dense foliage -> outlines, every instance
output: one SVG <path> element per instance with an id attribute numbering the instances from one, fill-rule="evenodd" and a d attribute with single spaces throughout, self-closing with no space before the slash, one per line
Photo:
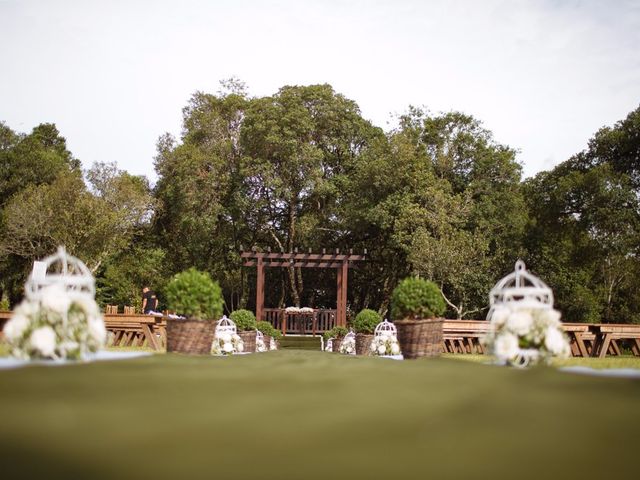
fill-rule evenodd
<path id="1" fill-rule="evenodd" d="M 15 305 L 22 297 L 22 286 L 34 260 L 49 254 L 60 244 L 87 263 L 98 279 L 98 302 L 138 305 L 144 283 L 158 292 L 162 306 L 168 302 L 166 284 L 171 275 L 193 266 L 219 282 L 228 312 L 240 309 L 255 310 L 255 269 L 243 268 L 239 251 L 253 246 L 263 251 L 367 251 L 367 261 L 349 272 L 349 312 L 370 308 L 385 316 L 389 312 L 392 291 L 405 276 L 431 278 L 445 303 L 447 317 L 482 318 L 486 315 L 488 292 L 498 279 L 510 272 L 519 257 L 554 289 L 557 305 L 566 321 L 640 322 L 640 288 L 634 280 L 640 273 L 640 107 L 616 125 L 599 130 L 585 149 L 551 170 L 523 181 L 515 150 L 496 141 L 477 119 L 459 112 L 436 114 L 411 106 L 386 133 L 363 118 L 356 103 L 333 90 L 330 85 L 286 86 L 271 96 L 249 97 L 240 81 L 229 81 L 218 94 L 196 92 L 183 110 L 183 130 L 178 140 L 167 134 L 160 136 L 155 164 L 158 180 L 152 189 L 147 179 L 120 171 L 112 164 L 98 164 L 83 173 L 54 124 L 41 124 L 28 134 L 16 133 L 0 122 L 0 292 Z M 304 306 L 336 308 L 335 270 L 291 268 L 267 268 L 266 307 Z"/>
<path id="2" fill-rule="evenodd" d="M 429 318 L 440 317 L 446 309 L 446 305 L 441 292 L 437 285 L 430 281 L 421 278 L 409 277 L 402 280 L 394 290 L 392 294 L 391 302 L 392 306 L 391 314 L 393 319 L 401 320 L 405 318 Z"/>
<path id="3" fill-rule="evenodd" d="M 244 309 L 239 309 L 232 312 L 229 317 L 236 325 L 238 331 L 252 331 L 256 329 L 257 325 L 256 319 L 255 315 L 251 311 Z"/>
<path id="4" fill-rule="evenodd" d="M 217 282 L 212 281 L 208 273 L 199 271 L 192 267 L 189 269 L 177 274 L 168 282 L 165 293 L 167 302 L 169 308 L 192 319 L 211 320 L 216 320 L 222 315 L 223 305 L 222 293 L 220 287 Z"/>
<path id="5" fill-rule="evenodd" d="M 381 315 L 377 312 L 373 310 L 369 309 L 364 309 L 358 313 L 352 322 L 352 325 L 355 332 L 359 333 L 363 333 L 370 334 L 374 332 L 375 328 L 382 320 Z"/>

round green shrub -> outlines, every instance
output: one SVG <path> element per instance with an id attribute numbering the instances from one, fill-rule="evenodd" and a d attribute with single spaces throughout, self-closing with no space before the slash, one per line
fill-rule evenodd
<path id="1" fill-rule="evenodd" d="M 348 332 L 348 331 L 345 327 L 339 326 L 335 326 L 330 330 L 331 334 L 332 335 L 328 338 L 334 337 L 332 338 L 343 338 Z"/>
<path id="2" fill-rule="evenodd" d="M 257 326 L 256 318 L 252 311 L 243 309 L 239 309 L 231 313 L 229 318 L 235 323 L 238 330 L 241 331 L 248 331 L 255 330 Z"/>
<path id="3" fill-rule="evenodd" d="M 369 309 L 364 309 L 358 313 L 352 323 L 354 329 L 357 333 L 361 333 L 370 334 L 374 333 L 375 328 L 382 320 L 381 316 L 376 311 Z"/>
<path id="4" fill-rule="evenodd" d="M 257 330 L 261 332 L 265 335 L 273 336 L 272 333 L 275 329 L 269 322 L 265 321 L 260 321 L 255 324 L 257 325 L 256 326 Z"/>
<path id="5" fill-rule="evenodd" d="M 432 318 L 441 316 L 447 308 L 444 299 L 440 290 L 435 283 L 420 278 L 410 277 L 403 279 L 394 290 L 391 299 L 392 308 L 391 312 L 394 319 L 413 318 Z"/>
<path id="6" fill-rule="evenodd" d="M 168 308 L 191 319 L 213 319 L 217 320 L 222 314 L 224 302 L 220 286 L 210 278 L 208 273 L 199 271 L 192 267 L 192 268 L 177 274 L 169 281 L 165 290 L 165 294 Z"/>

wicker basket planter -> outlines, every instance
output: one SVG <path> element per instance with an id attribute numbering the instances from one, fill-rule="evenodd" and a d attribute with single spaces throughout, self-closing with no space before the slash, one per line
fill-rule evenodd
<path id="1" fill-rule="evenodd" d="M 167 352 L 173 352 L 191 354 L 198 354 L 207 355 L 211 353 L 211 349 L 215 334 L 215 328 L 216 322 L 213 320 L 191 320 L 175 319 L 167 318 Z"/>
<path id="2" fill-rule="evenodd" d="M 374 335 L 372 334 L 357 333 L 355 337 L 356 355 L 370 355 L 370 350 L 371 342 L 373 341 Z"/>
<path id="3" fill-rule="evenodd" d="M 443 336 L 443 324 L 444 320 L 440 318 L 433 319 L 406 319 L 394 322 L 397 328 L 397 336 L 404 359 L 415 359 L 421 357 L 432 357 L 439 356 L 441 352 Z"/>
<path id="4" fill-rule="evenodd" d="M 332 352 L 335 353 L 340 353 L 340 346 L 343 338 L 342 337 L 340 338 L 334 338 L 332 341 Z"/>
<path id="5" fill-rule="evenodd" d="M 256 330 L 250 331 L 241 331 L 237 333 L 241 338 L 243 342 L 244 346 L 244 352 L 249 353 L 255 353 L 256 349 Z"/>

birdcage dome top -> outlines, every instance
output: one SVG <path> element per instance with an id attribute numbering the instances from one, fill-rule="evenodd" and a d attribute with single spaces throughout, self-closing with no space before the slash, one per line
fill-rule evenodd
<path id="1" fill-rule="evenodd" d="M 349 331 L 344 337 L 342 341 L 344 342 L 350 340 L 351 340 L 355 341 L 356 336 L 355 332 L 351 331 Z"/>
<path id="2" fill-rule="evenodd" d="M 385 319 L 382 323 L 381 321 L 375 328 L 374 333 L 375 337 L 388 335 L 397 336 L 397 330 L 394 324 L 390 322 Z"/>
<path id="3" fill-rule="evenodd" d="M 237 331 L 236 324 L 230 319 L 225 315 L 216 323 L 216 334 L 224 333 L 226 332 L 235 334 Z"/>
<path id="4" fill-rule="evenodd" d="M 525 263 L 519 259 L 515 265 L 515 270 L 497 283 L 490 292 L 490 304 L 492 307 L 500 304 L 507 304 L 516 303 L 533 307 L 552 308 L 554 300 L 552 290 L 539 278 L 527 271 Z"/>
<path id="5" fill-rule="evenodd" d="M 38 262 L 34 262 L 34 267 L 25 284 L 25 296 L 32 301 L 40 298 L 42 291 L 48 287 L 55 285 L 61 286 L 64 291 L 71 297 L 95 297 L 95 280 L 90 271 L 82 261 L 66 252 L 65 248 L 60 246 L 56 253 Z"/>

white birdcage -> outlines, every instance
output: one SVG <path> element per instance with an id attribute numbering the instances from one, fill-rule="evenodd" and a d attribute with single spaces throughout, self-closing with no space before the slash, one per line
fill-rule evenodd
<path id="1" fill-rule="evenodd" d="M 323 351 L 332 352 L 333 352 L 333 342 L 334 338 L 332 337 L 327 340 L 325 345 L 323 347 Z"/>
<path id="2" fill-rule="evenodd" d="M 390 322 L 385 319 L 383 322 L 381 322 L 375 327 L 374 334 L 375 337 L 386 336 L 390 336 L 397 337 L 397 330 L 394 324 Z"/>
<path id="3" fill-rule="evenodd" d="M 356 335 L 355 332 L 351 331 L 350 331 L 343 337 L 342 342 L 348 341 L 352 341 L 355 342 Z"/>
<path id="4" fill-rule="evenodd" d="M 490 310 L 488 316 L 489 320 L 493 310 L 498 306 L 502 306 L 534 308 L 552 308 L 554 300 L 552 290 L 540 279 L 526 270 L 525 262 L 518 260 L 515 265 L 515 271 L 501 279 L 493 288 L 490 292 Z"/>
<path id="5" fill-rule="evenodd" d="M 229 318 L 225 315 L 217 322 L 215 331 L 216 337 L 223 333 L 237 334 L 237 329 L 235 323 Z"/>
<path id="6" fill-rule="evenodd" d="M 34 262 L 34 267 L 25 285 L 25 297 L 30 300 L 39 300 L 43 290 L 50 286 L 57 285 L 61 286 L 64 292 L 72 298 L 95 298 L 95 281 L 93 275 L 83 262 L 74 256 L 68 255 L 64 247 L 59 246 L 56 254 L 50 256 L 39 262 Z"/>

